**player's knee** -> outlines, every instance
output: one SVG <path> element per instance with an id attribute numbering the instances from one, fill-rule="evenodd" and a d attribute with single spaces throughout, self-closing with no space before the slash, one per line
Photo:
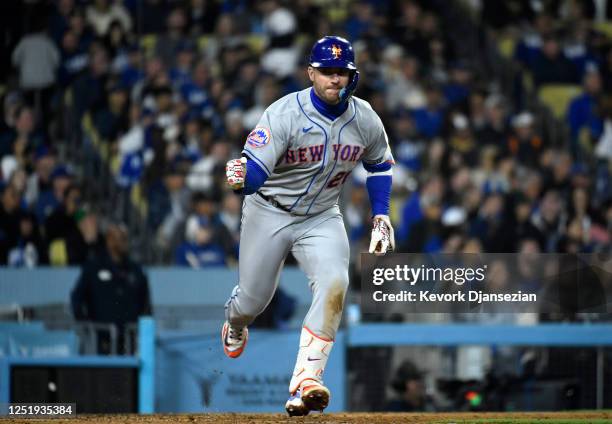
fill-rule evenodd
<path id="1" fill-rule="evenodd" d="M 339 273 L 337 274 L 332 274 L 322 282 L 325 292 L 326 302 L 330 309 L 334 309 L 336 313 L 341 312 L 344 301 L 344 298 L 348 289 L 349 282 L 348 275 L 344 273 Z"/>
<path id="2" fill-rule="evenodd" d="M 247 317 L 253 320 L 266 309 L 267 303 L 263 301 L 260 302 L 252 302 L 244 306 L 246 307 L 241 308 L 240 312 L 242 316 Z"/>
<path id="3" fill-rule="evenodd" d="M 344 293 L 348 290 L 349 282 L 348 272 L 339 272 L 337 273 L 331 273 L 323 278 L 323 285 L 330 291 L 340 291 Z"/>
<path id="4" fill-rule="evenodd" d="M 260 314 L 264 311 L 269 302 L 269 299 L 263 298 L 257 298 L 250 296 L 243 292 L 240 292 L 238 296 L 233 295 L 227 303 L 226 308 L 228 312 L 228 320 L 233 324 L 239 321 L 243 325 L 247 325 L 255 319 Z"/>

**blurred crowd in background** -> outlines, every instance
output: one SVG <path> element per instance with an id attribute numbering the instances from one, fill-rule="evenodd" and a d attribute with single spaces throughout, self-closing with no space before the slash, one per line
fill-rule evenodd
<path id="1" fill-rule="evenodd" d="M 145 237 L 132 237 L 132 252 L 145 263 L 176 264 L 198 268 L 237 263 L 242 199 L 225 187 L 225 162 L 239 156 L 246 136 L 267 106 L 285 94 L 310 86 L 305 70 L 311 45 L 322 35 L 343 35 L 353 43 L 361 78 L 356 95 L 368 101 L 383 120 L 395 158 L 391 214 L 399 252 L 611 252 L 612 242 L 612 37 L 595 29 L 594 22 L 611 21 L 611 2 L 577 1 L 473 1 L 466 15 L 486 38 L 514 33 L 515 43 L 508 65 L 520 69 L 515 90 L 502 91 L 498 76 L 477 65 L 446 29 L 453 25 L 434 2 L 410 0 L 372 1 L 282 0 L 54 0 L 5 3 L 5 50 L 8 57 L 2 63 L 2 120 L 0 128 L 0 266 L 80 265 L 103 250 L 104 218 L 143 223 Z M 364 172 L 359 166 L 353 173 L 341 199 L 354 260 L 370 240 L 371 219 Z M 583 86 L 555 124 L 567 132 L 548 132 L 525 98 L 524 75 L 536 89 L 551 83 Z M 108 173 L 92 174 L 92 168 L 104 168 Z"/>

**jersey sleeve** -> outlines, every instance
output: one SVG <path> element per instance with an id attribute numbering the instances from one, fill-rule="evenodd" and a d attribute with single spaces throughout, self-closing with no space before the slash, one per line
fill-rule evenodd
<path id="1" fill-rule="evenodd" d="M 394 164 L 394 159 L 390 149 L 387 135 L 381 120 L 377 115 L 374 115 L 374 124 L 369 131 L 368 144 L 364 153 L 362 160 L 365 169 L 369 172 L 376 172 L 378 168 L 383 167 L 387 170 Z"/>
<path id="2" fill-rule="evenodd" d="M 246 139 L 242 153 L 250 159 L 257 163 L 262 170 L 269 176 L 273 173 L 275 165 L 284 154 L 287 148 L 288 140 L 288 132 L 282 116 L 278 116 L 267 109 L 262 116 L 257 125 L 249 134 Z"/>

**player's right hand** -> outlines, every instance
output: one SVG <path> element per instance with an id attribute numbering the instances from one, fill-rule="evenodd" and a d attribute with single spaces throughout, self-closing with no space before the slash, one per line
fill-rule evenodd
<path id="1" fill-rule="evenodd" d="M 227 162 L 226 167 L 226 173 L 227 183 L 232 190 L 238 190 L 243 188 L 245 183 L 246 173 L 246 165 L 247 159 L 243 157 L 239 159 L 233 159 Z"/>
<path id="2" fill-rule="evenodd" d="M 392 252 L 395 248 L 394 230 L 390 221 L 389 216 L 385 215 L 375 215 L 373 222 L 373 227 L 369 249 L 369 253 L 373 253 L 378 256 L 384 255 L 388 252 Z"/>

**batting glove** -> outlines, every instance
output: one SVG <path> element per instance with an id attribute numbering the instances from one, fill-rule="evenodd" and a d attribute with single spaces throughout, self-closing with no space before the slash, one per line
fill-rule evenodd
<path id="1" fill-rule="evenodd" d="M 239 159 L 233 159 L 227 162 L 226 167 L 226 173 L 227 183 L 232 190 L 238 190 L 243 188 L 245 183 L 246 173 L 246 165 L 247 159 L 243 157 Z"/>
<path id="2" fill-rule="evenodd" d="M 394 251 L 395 247 L 394 231 L 388 215 L 375 215 L 373 222 L 373 227 L 369 249 L 369 253 L 373 253 L 378 256 L 381 256 L 388 252 Z"/>

